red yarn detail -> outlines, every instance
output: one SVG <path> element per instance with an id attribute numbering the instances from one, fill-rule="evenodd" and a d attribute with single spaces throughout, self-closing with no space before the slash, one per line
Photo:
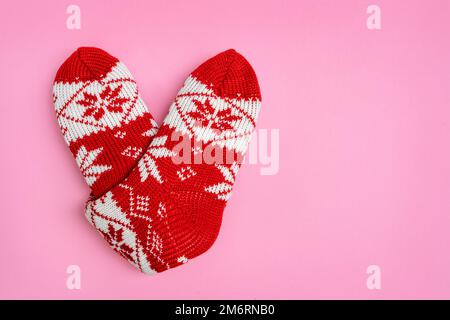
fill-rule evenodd
<path id="1" fill-rule="evenodd" d="M 223 211 L 230 196 L 240 164 L 255 126 L 260 107 L 261 94 L 256 76 L 250 64 L 236 51 L 228 50 L 206 61 L 193 72 L 176 98 L 161 128 L 157 130 L 152 119 L 138 95 L 136 84 L 126 68 L 116 59 L 102 50 L 94 48 L 80 48 L 62 65 L 57 74 L 54 89 L 54 102 L 59 124 L 73 154 L 92 192 L 86 207 L 87 218 L 116 252 L 146 273 L 160 272 L 180 265 L 208 250 L 217 238 L 221 225 Z M 179 154 L 175 151 L 180 145 L 180 135 L 184 136 L 188 162 L 179 161 Z M 198 163 L 195 159 L 196 155 L 204 156 L 209 147 L 214 147 L 214 162 L 204 158 Z"/>
<path id="2" fill-rule="evenodd" d="M 209 59 L 193 71 L 192 75 L 207 85 L 218 95 L 222 97 L 233 98 L 238 98 L 249 99 L 254 98 L 261 100 L 260 90 L 256 75 L 252 67 L 244 57 L 233 49 L 229 49 Z"/>
<path id="3" fill-rule="evenodd" d="M 149 144 L 156 129 L 152 131 L 155 123 L 143 104 L 139 97 L 136 84 L 128 70 L 117 59 L 101 49 L 88 47 L 83 47 L 78 49 L 61 65 L 56 76 L 53 95 L 57 118 L 70 149 L 80 169 L 92 191 L 92 196 L 96 197 L 100 196 L 125 178 L 130 171 L 135 166 Z"/>
<path id="4" fill-rule="evenodd" d="M 115 185 L 121 182 L 137 164 L 145 150 L 150 143 L 151 137 L 142 134 L 151 129 L 151 115 L 147 114 L 138 118 L 129 125 L 108 130 L 86 136 L 70 144 L 69 147 L 75 158 L 79 152 L 80 148 L 84 147 L 89 153 L 102 147 L 102 151 L 97 157 L 91 166 L 102 165 L 111 166 L 111 169 L 106 171 L 98 176 L 94 184 L 91 186 L 92 196 L 98 197 L 108 191 Z"/>
<path id="5" fill-rule="evenodd" d="M 94 80 L 98 80 L 106 75 L 119 60 L 106 52 L 100 49 L 92 47 L 80 47 L 71 55 L 59 69 L 55 77 L 55 81 L 72 82 Z"/>
<path id="6" fill-rule="evenodd" d="M 124 256 L 122 244 L 135 249 L 132 255 L 126 252 L 129 261 L 145 273 L 160 272 L 180 265 L 202 254 L 212 246 L 218 236 L 226 203 L 230 196 L 239 167 L 248 142 L 254 129 L 260 106 L 260 91 L 252 67 L 234 50 L 220 54 L 201 65 L 188 79 L 172 105 L 168 115 L 134 170 L 124 180 L 101 197 L 90 201 L 87 206 L 87 216 L 114 249 Z M 119 228 L 129 235 L 128 240 L 111 243 L 111 234 L 116 235 Z M 203 158 L 209 147 L 214 147 L 214 161 Z M 181 152 L 188 157 L 180 162 L 179 148 L 181 140 L 184 146 Z M 107 223 L 115 223 L 115 230 L 106 229 Z M 201 154 L 201 161 L 196 163 L 195 156 Z"/>

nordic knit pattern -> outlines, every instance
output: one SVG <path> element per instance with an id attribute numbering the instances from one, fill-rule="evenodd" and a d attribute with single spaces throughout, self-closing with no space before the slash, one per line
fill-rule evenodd
<path id="1" fill-rule="evenodd" d="M 221 223 L 223 210 L 230 195 L 242 157 L 246 150 L 260 110 L 261 95 L 255 74 L 249 63 L 234 50 L 228 50 L 208 60 L 194 71 L 187 79 L 175 99 L 166 118 L 135 167 L 127 177 L 103 195 L 88 202 L 86 206 L 86 216 L 113 249 L 142 271 L 149 274 L 166 270 L 182 264 L 206 251 L 216 239 Z M 199 161 L 192 160 L 207 153 L 214 155 L 215 162 Z M 188 147 L 179 152 L 181 137 L 190 143 Z M 131 119 L 132 115 L 119 118 Z M 100 149 L 101 141 L 95 146 Z M 184 160 L 180 161 L 181 153 Z"/>
<path id="2" fill-rule="evenodd" d="M 84 47 L 77 50 L 67 59 L 57 72 L 53 89 L 53 96 L 57 119 L 66 141 L 87 183 L 91 188 L 93 198 L 103 194 L 124 179 L 142 156 L 157 128 L 156 124 L 139 95 L 136 84 L 127 68 L 117 59 L 100 49 Z"/>

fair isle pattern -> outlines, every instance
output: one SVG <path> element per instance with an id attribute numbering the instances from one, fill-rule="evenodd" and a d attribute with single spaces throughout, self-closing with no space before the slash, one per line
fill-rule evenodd
<path id="1" fill-rule="evenodd" d="M 94 165 L 94 163 L 100 153 L 102 152 L 103 148 L 101 147 L 92 151 L 88 151 L 85 146 L 81 146 L 76 156 L 76 161 L 82 173 L 85 178 L 88 185 L 91 187 L 102 173 L 111 169 L 113 167 L 106 165 Z"/>
<path id="2" fill-rule="evenodd" d="M 166 157 L 170 157 L 174 155 L 172 151 L 164 146 L 164 145 L 167 140 L 167 136 L 163 136 L 154 138 L 151 144 L 144 155 L 138 165 L 139 170 L 141 178 L 141 183 L 147 180 L 149 176 L 151 176 L 160 183 L 164 183 L 160 173 L 156 162 L 157 158 Z"/>
<path id="3" fill-rule="evenodd" d="M 239 169 L 239 165 L 236 161 L 231 166 L 216 164 L 216 166 L 220 171 L 224 178 L 223 182 L 212 185 L 205 187 L 205 191 L 211 193 L 216 194 L 218 199 L 221 200 L 228 201 L 231 196 L 232 187 L 235 181 L 235 178 Z"/>
<path id="4" fill-rule="evenodd" d="M 260 102 L 256 99 L 241 99 L 222 97 L 216 95 L 214 91 L 193 76 L 189 76 L 183 87 L 179 92 L 169 111 L 169 115 L 165 118 L 164 123 L 179 132 L 190 136 L 194 136 L 205 143 L 211 142 L 220 146 L 243 154 L 246 150 L 256 123 L 260 107 Z"/>
<path id="5" fill-rule="evenodd" d="M 225 154 L 231 151 L 242 157 L 246 150 L 260 110 L 260 93 L 254 71 L 245 59 L 233 50 L 229 50 L 207 61 L 193 72 L 177 95 L 161 127 L 157 132 L 145 152 L 129 175 L 119 184 L 112 188 L 103 196 L 87 203 L 86 212 L 87 218 L 97 229 L 111 247 L 143 272 L 151 274 L 169 269 L 185 263 L 209 249 L 216 239 L 220 228 L 223 210 L 230 196 L 240 164 L 235 160 L 230 163 L 181 163 L 175 159 L 177 155 L 173 150 L 180 141 L 172 137 L 187 136 L 191 142 L 202 142 L 204 146 L 188 148 L 191 154 L 200 154 L 209 146 L 213 145 Z M 132 156 L 132 149 L 127 149 L 125 153 Z"/>
<path id="6" fill-rule="evenodd" d="M 112 193 L 108 192 L 98 200 L 95 204 L 91 202 L 86 205 L 86 216 L 88 220 L 99 232 L 105 239 L 114 251 L 115 251 L 125 258 L 133 265 L 149 275 L 156 273 L 151 268 L 145 254 L 143 246 L 140 244 L 135 232 L 129 220 L 117 205 L 117 204 L 112 198 Z"/>
<path id="7" fill-rule="evenodd" d="M 65 139 L 68 144 L 87 135 L 108 129 L 112 129 L 126 124 L 147 112 L 147 109 L 143 101 L 139 98 L 136 84 L 128 70 L 122 63 L 118 63 L 104 78 L 100 80 L 81 82 L 75 84 L 60 82 L 55 83 L 53 91 L 55 99 L 54 103 L 57 115 L 58 122 L 64 134 Z"/>
<path id="8" fill-rule="evenodd" d="M 93 196 L 99 196 L 124 179 L 141 157 L 157 129 L 157 125 L 149 113 L 143 101 L 139 95 L 136 83 L 126 66 L 104 51 L 96 48 L 78 48 L 64 63 L 58 71 L 53 88 L 53 98 L 57 119 L 64 137 L 87 183 L 91 188 Z"/>

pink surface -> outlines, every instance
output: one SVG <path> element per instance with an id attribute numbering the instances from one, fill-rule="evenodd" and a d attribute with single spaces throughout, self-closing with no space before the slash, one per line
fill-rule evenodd
<path id="1" fill-rule="evenodd" d="M 369 31 L 366 26 L 368 1 L 93 1 L 10 1 L 1 3 L 0 98 L 1 196 L 0 253 L 0 298 L 7 298 L 338 298 L 450 298 L 450 61 L 450 1 L 374 1 L 382 9 L 382 31 Z M 109 249 L 83 216 L 83 205 L 89 192 L 63 139 L 56 122 L 52 104 L 52 81 L 58 67 L 75 48 L 82 45 L 93 45 L 103 48 L 125 62 L 137 80 L 142 95 L 157 120 L 162 120 L 172 99 L 190 71 L 210 56 L 232 47 L 244 54 L 253 65 L 259 78 L 263 96 L 263 104 L 258 129 L 280 129 L 280 169 L 277 175 L 261 176 L 258 165 L 243 165 L 233 195 L 225 212 L 222 230 L 216 243 L 210 251 L 186 265 L 152 277 L 141 274 Z M 81 267 L 81 290 L 66 289 L 66 267 L 73 264 Z M 382 290 L 368 290 L 366 268 L 374 264 L 381 267 Z M 73 3 L 81 7 L 81 30 L 68 30 L 66 8 Z"/>

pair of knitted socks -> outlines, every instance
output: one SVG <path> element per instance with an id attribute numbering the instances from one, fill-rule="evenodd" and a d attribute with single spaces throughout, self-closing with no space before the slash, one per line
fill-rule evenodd
<path id="1" fill-rule="evenodd" d="M 75 51 L 58 70 L 53 89 L 57 119 L 65 139 L 91 191 L 91 196 L 86 205 L 86 216 L 89 221 L 100 233 L 112 248 L 143 272 L 150 274 L 178 266 L 208 250 L 218 235 L 225 206 L 230 196 L 237 172 L 254 128 L 260 109 L 261 96 L 256 76 L 250 64 L 235 50 L 227 50 L 206 61 L 191 73 L 178 93 L 161 126 L 154 121 L 145 104 L 139 95 L 136 83 L 128 70 L 119 60 L 100 49 L 84 47 Z"/>

